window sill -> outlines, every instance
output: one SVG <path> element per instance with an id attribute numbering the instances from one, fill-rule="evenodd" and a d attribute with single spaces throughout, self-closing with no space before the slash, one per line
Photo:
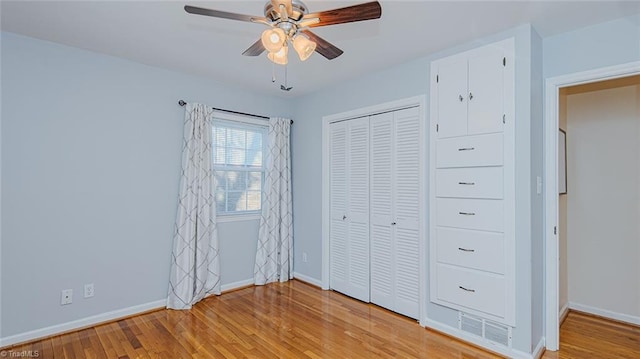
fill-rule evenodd
<path id="1" fill-rule="evenodd" d="M 243 221 L 249 221 L 260 220 L 262 214 L 258 213 L 250 213 L 249 214 L 245 214 L 223 215 L 218 215 L 216 219 L 218 223 L 236 222 Z"/>

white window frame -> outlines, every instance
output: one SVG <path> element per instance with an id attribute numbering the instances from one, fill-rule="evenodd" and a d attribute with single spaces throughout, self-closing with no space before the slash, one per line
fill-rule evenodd
<path id="1" fill-rule="evenodd" d="M 264 128 L 263 139 L 263 160 L 262 158 L 263 168 L 262 170 L 263 174 L 261 193 L 261 197 L 262 201 L 260 210 L 254 211 L 244 211 L 241 213 L 217 213 L 217 222 L 220 223 L 253 220 L 259 220 L 261 216 L 262 206 L 264 203 L 264 181 L 266 170 L 267 142 L 268 138 L 267 134 L 268 124 L 267 120 L 260 119 L 247 116 L 239 115 L 217 111 L 215 111 L 213 116 L 212 129 L 212 142 L 213 140 L 213 129 L 218 121 L 236 123 L 240 126 L 245 125 L 255 126 Z M 215 172 L 214 158 L 212 157 L 212 170 Z M 215 153 L 215 149 L 212 147 L 212 155 Z M 215 187 L 211 191 L 216 191 Z M 215 143 L 212 144 L 215 148 Z"/>

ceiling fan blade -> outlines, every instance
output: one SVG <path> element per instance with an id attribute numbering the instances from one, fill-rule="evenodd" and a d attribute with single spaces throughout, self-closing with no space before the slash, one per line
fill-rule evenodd
<path id="1" fill-rule="evenodd" d="M 215 17 L 228 19 L 249 22 L 265 22 L 268 20 L 264 17 L 245 15 L 241 14 L 222 11 L 203 8 L 186 5 L 184 8 L 187 13 Z"/>
<path id="2" fill-rule="evenodd" d="M 307 25 L 310 27 L 316 27 L 339 24 L 353 22 L 376 19 L 381 17 L 382 11 L 380 3 L 377 1 L 370 2 L 361 4 L 337 9 L 308 14 L 303 17 L 303 19 L 319 18 L 321 20 L 317 23 Z"/>
<path id="3" fill-rule="evenodd" d="M 246 50 L 242 53 L 242 55 L 249 56 L 258 56 L 263 53 L 265 49 L 262 43 L 261 39 L 257 41 Z"/>
<path id="4" fill-rule="evenodd" d="M 330 60 L 334 59 L 338 57 L 343 54 L 343 51 L 312 32 L 308 30 L 302 30 L 301 32 L 305 34 L 310 40 L 316 43 L 316 47 L 315 51 L 326 58 Z"/>

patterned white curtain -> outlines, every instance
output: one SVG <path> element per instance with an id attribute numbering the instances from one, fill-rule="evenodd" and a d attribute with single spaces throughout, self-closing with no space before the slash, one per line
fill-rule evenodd
<path id="1" fill-rule="evenodd" d="M 188 309 L 209 294 L 220 294 L 220 272 L 219 249 L 216 220 L 216 209 L 213 191 L 215 178 L 212 169 L 212 109 L 200 104 L 187 104 L 185 114 L 182 165 L 179 199 L 171 267 L 167 308 L 176 309 Z"/>
<path id="2" fill-rule="evenodd" d="M 285 282 L 293 277 L 293 237 L 291 181 L 290 136 L 290 119 L 272 118 L 269 121 L 267 163 L 264 187 L 264 195 L 261 220 L 260 220 L 258 244 L 254 272 L 255 285 L 260 285 L 277 281 Z"/>

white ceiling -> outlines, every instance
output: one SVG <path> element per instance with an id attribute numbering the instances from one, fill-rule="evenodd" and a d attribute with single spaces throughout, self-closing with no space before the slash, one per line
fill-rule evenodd
<path id="1" fill-rule="evenodd" d="M 185 4 L 251 15 L 261 15 L 265 1 L 4 1 L 0 3 L 2 30 L 60 43 L 128 59 L 142 63 L 209 78 L 219 82 L 275 96 L 296 97 L 356 77 L 392 66 L 522 24 L 531 23 L 541 36 L 545 37 L 625 16 L 640 13 L 640 1 L 382 1 L 382 19 L 316 28 L 314 32 L 345 51 L 342 57 L 329 61 L 316 53 L 303 64 L 293 53 L 288 66 L 288 83 L 295 88 L 287 94 L 278 88 L 283 79 L 283 67 L 276 67 L 277 83 L 271 83 L 272 65 L 266 56 L 246 57 L 240 54 L 257 40 L 264 25 L 187 14 L 183 9 Z M 347 6 L 367 1 L 329 1 L 307 0 L 306 5 L 314 12 Z"/>

